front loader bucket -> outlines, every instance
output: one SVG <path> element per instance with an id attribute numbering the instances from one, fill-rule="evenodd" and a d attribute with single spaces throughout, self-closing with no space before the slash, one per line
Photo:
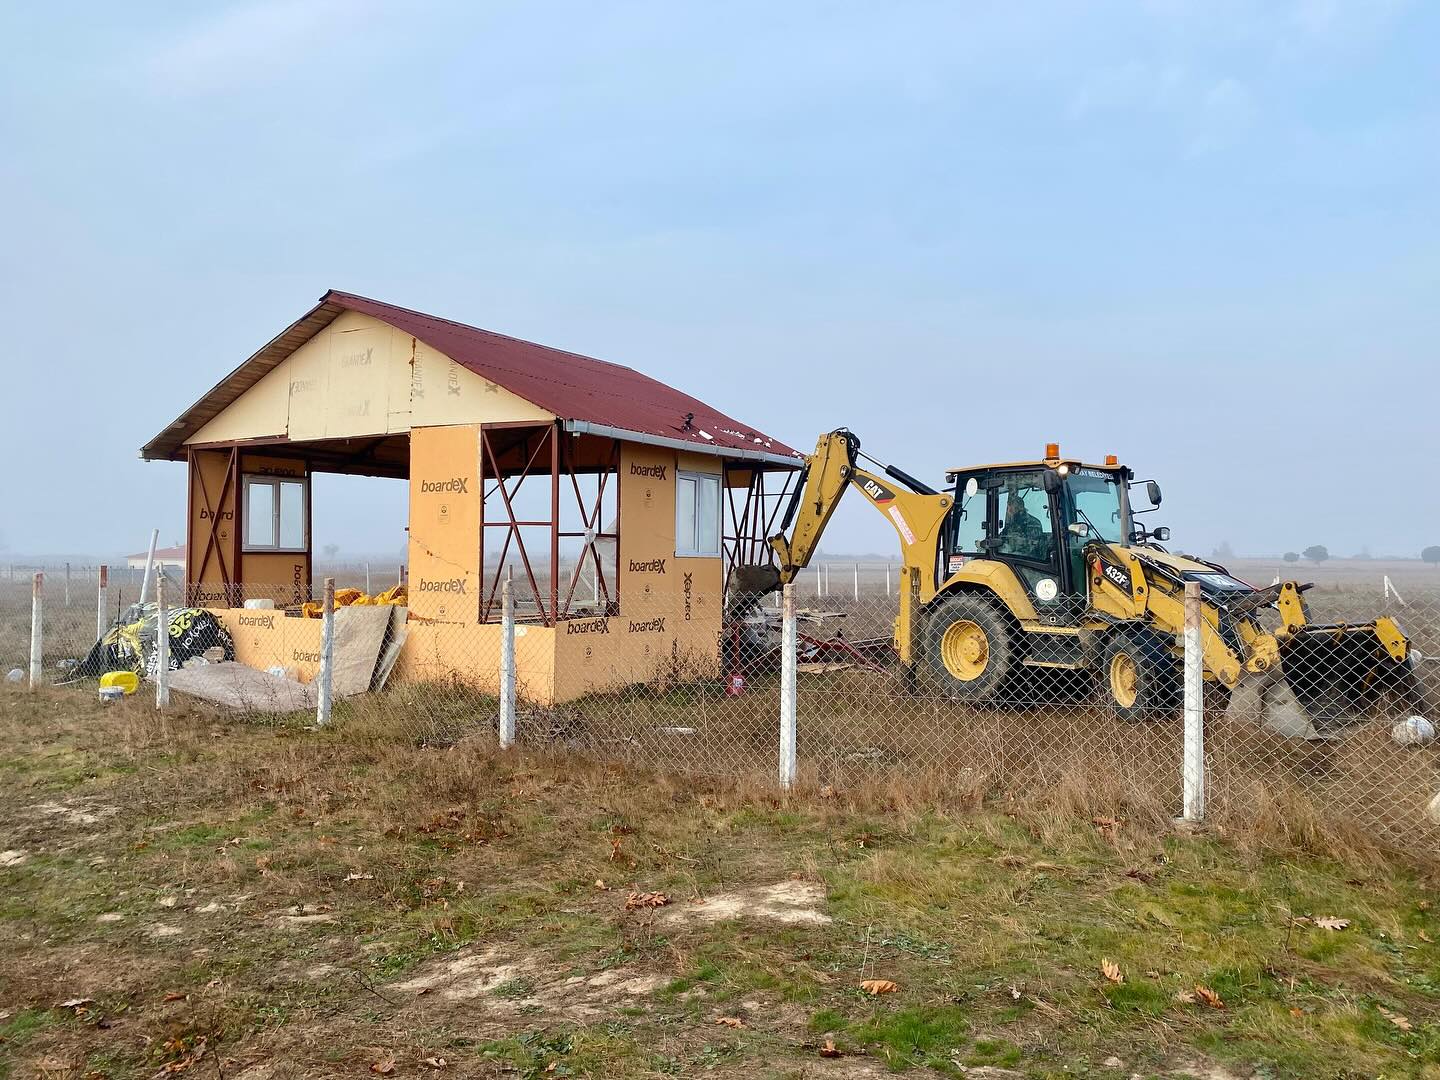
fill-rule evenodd
<path id="1" fill-rule="evenodd" d="M 1280 665 L 1267 671 L 1244 676 L 1232 694 L 1229 714 L 1261 725 L 1281 735 L 1309 739 L 1327 738 L 1372 715 L 1377 705 L 1388 699 L 1402 716 L 1421 711 L 1423 696 L 1408 643 L 1391 619 L 1369 624 L 1301 627 L 1280 640 Z"/>

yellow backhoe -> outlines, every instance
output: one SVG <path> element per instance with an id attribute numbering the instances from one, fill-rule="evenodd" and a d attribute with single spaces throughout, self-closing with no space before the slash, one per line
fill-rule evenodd
<path id="1" fill-rule="evenodd" d="M 1201 586 L 1204 678 L 1228 698 L 1228 711 L 1283 734 L 1311 739 L 1327 736 L 1367 714 L 1387 695 L 1397 707 L 1413 713 L 1422 705 L 1413 649 L 1398 624 L 1386 616 L 1359 625 L 1311 623 L 1302 585 L 1292 580 L 1257 589 L 1210 562 L 1164 549 L 1170 530 L 1136 523 L 1136 518 L 1159 506 L 1162 494 L 1156 481 L 1139 482 L 1113 455 L 1097 466 L 1061 456 L 1058 445 L 1048 445 L 1043 459 L 953 469 L 941 491 L 862 453 L 856 435 L 841 428 L 819 438 L 771 544 L 776 565 L 743 568 L 731 581 L 739 589 L 764 591 L 789 582 L 809 563 L 840 500 L 853 487 L 888 520 L 899 537 L 904 562 L 894 643 L 901 662 L 920 684 L 963 702 L 994 701 L 1028 668 L 1093 672 L 1103 698 L 1116 715 L 1133 721 L 1170 715 L 1180 706 L 1184 586 L 1192 580 Z M 1145 489 L 1150 508 L 1132 511 L 1130 492 Z"/>

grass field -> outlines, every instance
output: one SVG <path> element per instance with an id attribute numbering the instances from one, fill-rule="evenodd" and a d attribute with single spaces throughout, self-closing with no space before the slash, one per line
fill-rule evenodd
<path id="1" fill-rule="evenodd" d="M 217 717 L 182 705 L 163 717 L 137 699 L 104 710 L 76 693 L 0 693 L 0 1075 L 53 1077 L 200 1076 L 263 1078 L 334 1075 L 863 1077 L 888 1076 L 1440 1076 L 1440 909 L 1432 909 L 1434 868 L 1391 860 L 1342 834 L 1255 827 L 1187 838 L 1131 813 L 1111 792 L 1067 789 L 1025 806 L 922 795 L 893 779 L 779 797 L 764 778 L 676 779 L 549 754 L 496 753 L 488 729 L 408 730 L 362 705 L 326 732 Z M 868 993 L 866 980 L 893 982 L 893 992 Z"/>

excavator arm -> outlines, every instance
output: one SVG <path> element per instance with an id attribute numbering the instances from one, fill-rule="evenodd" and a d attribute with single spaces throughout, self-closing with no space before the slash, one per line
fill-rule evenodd
<path id="1" fill-rule="evenodd" d="M 768 540 L 778 562 L 779 584 L 790 583 L 810 562 L 829 522 L 844 495 L 853 485 L 892 525 L 900 539 L 906 567 L 924 568 L 932 585 L 941 525 L 951 505 L 951 496 L 938 492 L 894 466 L 880 466 L 883 475 L 859 467 L 860 439 L 843 427 L 820 437 L 814 453 L 807 457 L 802 477 L 781 520 L 780 531 Z"/>

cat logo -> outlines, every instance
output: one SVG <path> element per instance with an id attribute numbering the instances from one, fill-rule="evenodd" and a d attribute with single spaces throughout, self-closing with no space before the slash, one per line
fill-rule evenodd
<path id="1" fill-rule="evenodd" d="M 894 499 L 894 492 L 875 481 L 867 478 L 861 486 L 868 497 L 874 502 L 878 504 L 888 503 Z"/>

